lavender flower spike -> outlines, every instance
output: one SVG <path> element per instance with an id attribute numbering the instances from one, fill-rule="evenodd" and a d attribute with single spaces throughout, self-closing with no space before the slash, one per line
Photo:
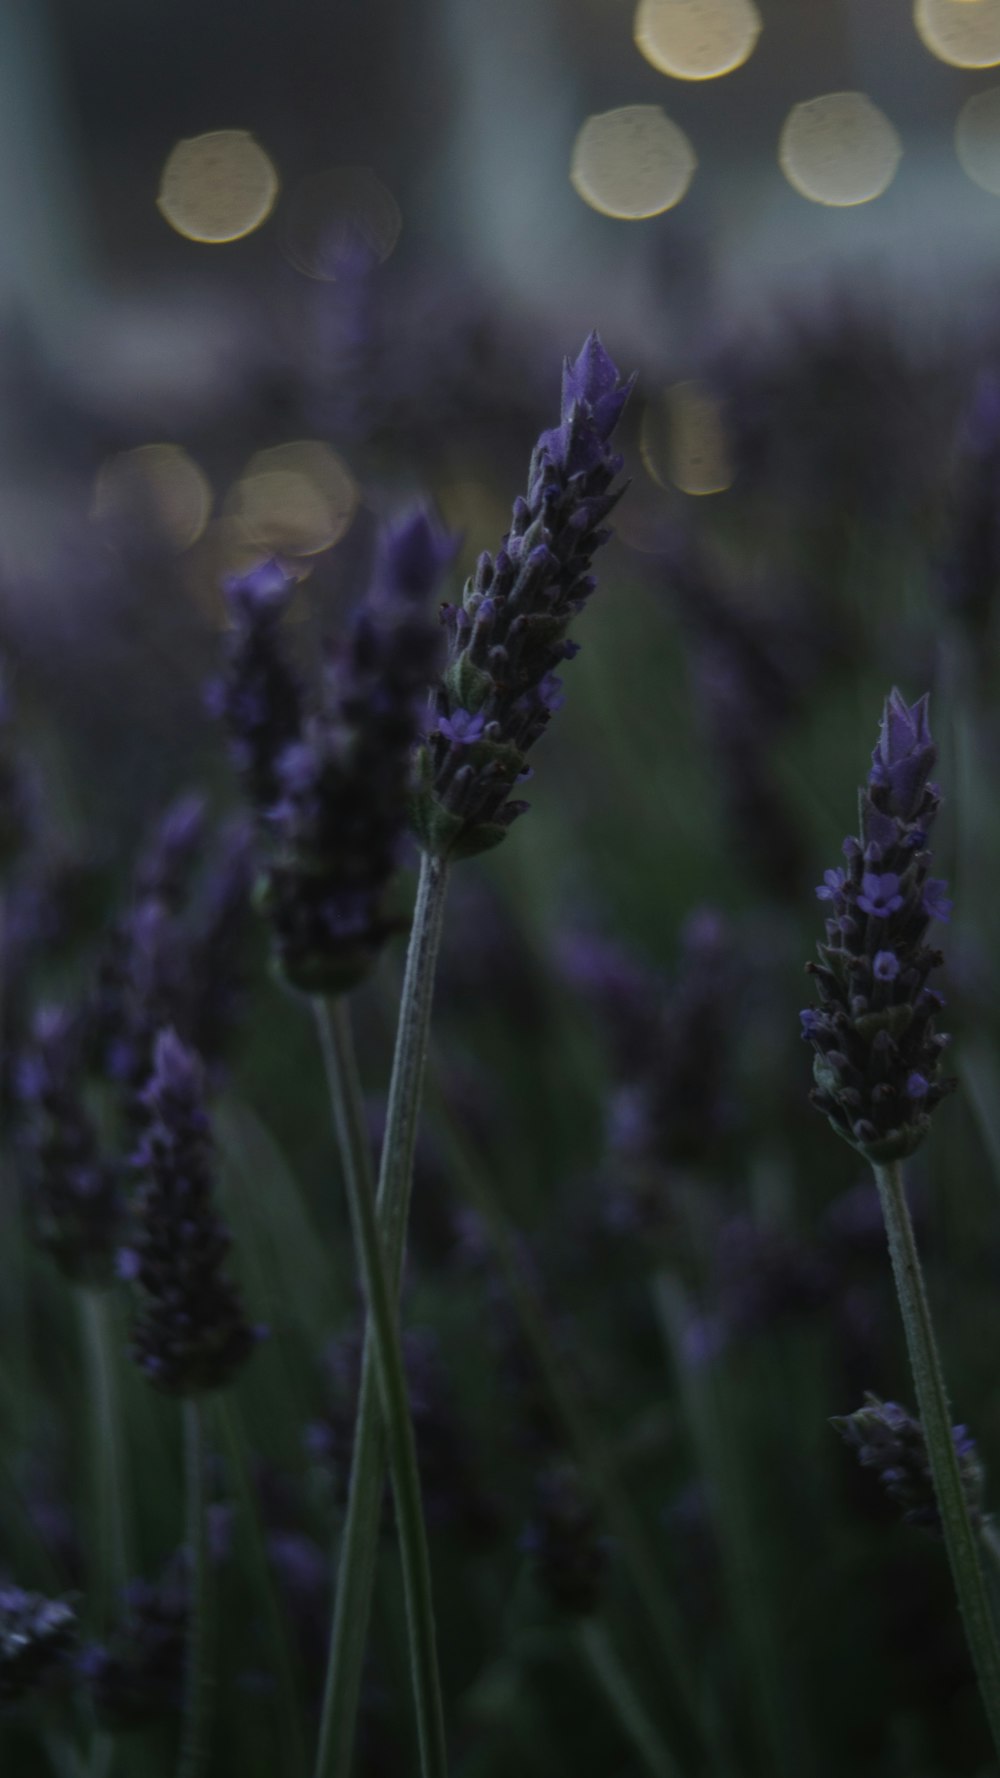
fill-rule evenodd
<path id="1" fill-rule="evenodd" d="M 300 740 L 279 757 L 275 775 L 280 796 L 267 820 L 276 855 L 259 900 L 272 925 L 279 962 L 287 980 L 307 993 L 329 994 L 348 991 L 370 971 L 385 941 L 402 923 L 385 905 L 408 813 L 412 758 L 427 692 L 439 664 L 440 634 L 429 609 L 432 596 L 454 553 L 454 543 L 419 509 L 388 527 L 381 538 L 373 582 L 343 641 L 330 654 L 321 706 L 304 724 Z"/>
<path id="2" fill-rule="evenodd" d="M 153 1075 L 143 1096 L 150 1118 L 136 1161 L 142 1180 L 135 1198 L 136 1230 L 133 1245 L 120 1256 L 120 1270 L 137 1284 L 141 1304 L 132 1332 L 132 1355 L 155 1388 L 174 1395 L 193 1395 L 225 1384 L 253 1351 L 258 1336 L 246 1321 L 239 1293 L 223 1270 L 231 1236 L 213 1207 L 214 1171 L 211 1133 L 203 1102 L 203 1074 L 200 1061 L 169 1028 L 156 1038 Z"/>
<path id="3" fill-rule="evenodd" d="M 228 729 L 234 763 L 246 785 L 250 801 L 259 813 L 267 809 L 280 794 L 275 770 L 282 752 L 299 737 L 302 721 L 302 695 L 298 680 L 282 649 L 279 628 L 292 597 L 294 585 L 275 560 L 260 564 L 247 575 L 227 580 L 223 589 L 234 627 L 228 639 L 225 678 L 211 688 L 211 704 Z"/>
<path id="4" fill-rule="evenodd" d="M 903 1523 L 941 1534 L 941 1517 L 933 1483 L 925 1436 L 921 1424 L 898 1403 L 881 1400 L 868 1391 L 863 1407 L 848 1415 L 833 1418 L 830 1422 L 856 1454 L 861 1466 L 874 1470 L 889 1497 L 903 1509 Z M 982 1523 L 983 1473 L 974 1442 L 964 1426 L 954 1426 L 952 1435 L 971 1521 L 978 1528 Z"/>
<path id="5" fill-rule="evenodd" d="M 886 702 L 868 783 L 860 793 L 860 837 L 845 841 L 846 870 L 826 875 L 823 894 L 831 909 L 817 963 L 806 965 L 817 985 L 819 1004 L 803 1013 L 803 1035 L 815 1049 L 813 1103 L 826 1114 L 834 1129 L 878 1166 L 911 1154 L 927 1133 L 930 1112 L 955 1083 L 941 1075 L 941 1056 L 949 1038 L 934 1033 L 934 1019 L 944 1000 L 928 983 L 930 972 L 942 962 L 941 954 L 926 943 L 930 920 L 949 910 L 941 880 L 928 878 L 927 837 L 941 799 L 929 776 L 937 755 L 930 732 L 926 696 L 910 707 L 895 688 Z"/>
<path id="6" fill-rule="evenodd" d="M 624 489 L 611 487 L 623 464 L 608 444 L 629 392 L 596 334 L 591 334 L 576 360 L 565 365 L 560 426 L 541 433 L 530 463 L 527 496 L 515 500 L 511 527 L 495 557 L 484 552 L 465 588 L 462 605 L 444 607 L 449 653 L 427 739 L 420 755 L 413 824 L 425 851 L 442 858 L 467 856 L 495 846 L 527 804 L 509 798 L 512 787 L 526 772 L 526 753 L 542 735 L 560 701 L 557 669 L 578 651 L 566 631 L 594 589 L 591 558 L 612 533 L 603 524 Z"/>

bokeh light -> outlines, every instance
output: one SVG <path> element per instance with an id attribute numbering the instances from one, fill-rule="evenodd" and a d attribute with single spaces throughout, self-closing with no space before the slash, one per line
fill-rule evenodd
<path id="1" fill-rule="evenodd" d="M 637 220 L 652 217 L 672 208 L 685 196 L 698 161 L 687 135 L 657 106 L 637 104 L 590 116 L 579 132 L 573 148 L 570 177 L 575 190 L 594 210 L 617 219 Z"/>
<path id="2" fill-rule="evenodd" d="M 1000 65 L 1000 0 L 915 0 L 914 21 L 918 34 L 928 50 L 940 60 L 959 68 L 984 68 Z"/>
<path id="3" fill-rule="evenodd" d="M 196 242 L 219 244 L 238 240 L 256 229 L 271 212 L 280 186 L 272 160 L 247 131 L 224 129 L 179 141 L 171 152 L 163 169 L 157 203 L 162 215 L 178 233 Z"/>
<path id="4" fill-rule="evenodd" d="M 968 177 L 989 193 L 1000 196 L 1000 87 L 994 87 L 970 97 L 963 106 L 956 123 L 955 142 L 959 162 Z"/>
<path id="5" fill-rule="evenodd" d="M 342 256 L 355 242 L 361 242 L 379 263 L 388 258 L 397 243 L 402 221 L 400 208 L 391 192 L 370 168 L 346 166 L 327 170 L 300 181 L 283 204 L 280 231 L 282 248 L 289 261 L 304 274 L 318 280 L 335 280 Z"/>
<path id="6" fill-rule="evenodd" d="M 201 467 L 180 447 L 167 443 L 152 443 L 118 454 L 102 464 L 95 481 L 92 515 L 95 519 L 136 526 L 151 524 L 159 536 L 177 551 L 189 548 L 204 531 L 212 506 L 212 488 Z"/>
<path id="7" fill-rule="evenodd" d="M 236 519 L 246 535 L 257 545 L 257 552 L 292 557 L 310 556 L 332 547 L 348 530 L 359 503 L 359 488 L 345 462 L 322 441 L 300 440 L 258 452 L 251 460 L 226 502 L 227 513 Z"/>
<path id="8" fill-rule="evenodd" d="M 753 51 L 763 24 L 753 0 L 639 0 L 634 26 L 635 42 L 641 53 L 657 70 L 680 79 L 703 80 L 725 75 L 743 64 Z"/>
<path id="9" fill-rule="evenodd" d="M 733 467 L 721 404 L 712 391 L 698 381 L 685 381 L 672 385 L 647 404 L 640 426 L 640 453 L 648 474 L 662 487 L 672 486 L 689 495 L 702 496 L 724 492 L 733 484 Z"/>
<path id="10" fill-rule="evenodd" d="M 849 207 L 870 201 L 885 192 L 895 174 L 903 147 L 894 126 L 866 95 L 859 92 L 835 92 L 793 106 L 784 124 L 779 143 L 779 164 L 788 181 L 804 197 L 826 206 Z"/>

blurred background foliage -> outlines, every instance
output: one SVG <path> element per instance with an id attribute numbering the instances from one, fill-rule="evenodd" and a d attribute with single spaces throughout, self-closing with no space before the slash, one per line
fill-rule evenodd
<path id="1" fill-rule="evenodd" d="M 456 1773 L 633 1774 L 670 1750 L 680 1772 L 963 1776 L 988 1771 L 988 1751 L 941 1547 L 904 1526 L 826 1424 L 872 1390 L 907 1400 L 909 1387 L 875 1201 L 853 1156 L 814 1118 L 797 1014 L 820 917 L 812 887 L 839 855 L 888 685 L 931 694 L 946 806 L 938 852 L 956 891 L 946 985 L 961 1088 L 909 1170 L 956 1409 L 1000 1477 L 998 1185 L 1000 1152 L 996 626 L 1000 553 L 996 191 L 970 177 L 954 143 L 962 107 L 994 89 L 1000 46 L 990 0 L 951 0 L 938 22 L 908 5 L 763 0 L 747 59 L 717 80 L 671 78 L 640 53 L 624 0 L 206 3 L 140 10 L 113 0 L 51 0 L 0 16 L 0 638 L 39 811 L 35 848 L 5 897 L 3 1031 L 7 1095 L 33 1007 L 84 993 L 150 827 L 175 794 L 198 784 L 220 821 L 235 802 L 231 774 L 203 693 L 220 653 L 220 576 L 274 552 L 303 577 L 291 642 L 306 663 L 363 587 L 377 521 L 422 490 L 463 535 L 461 570 L 500 539 L 538 427 L 554 422 L 560 359 L 593 325 L 637 384 L 622 432 L 631 484 L 531 792 L 532 811 L 499 852 L 455 871 L 404 1305 Z M 212 1773 L 294 1772 L 290 1706 L 311 1746 L 351 1426 L 359 1305 L 314 1036 L 301 1005 L 270 981 L 262 933 L 248 926 L 244 996 L 216 1115 L 236 1264 L 267 1341 L 226 1401 L 213 1476 L 223 1636 Z M 72 1293 L 25 1234 L 11 1095 L 4 1099 L 0 1403 L 0 1575 L 78 1601 L 87 1646 L 109 1643 L 115 1613 L 95 1579 L 94 1423 Z M 156 1647 L 169 1695 L 148 1725 L 101 1740 L 94 1680 L 0 1717 L 0 1744 L 11 1773 L 170 1771 L 170 1597 Z M 872 202 L 809 202 L 778 166 L 778 140 L 791 106 L 840 91 L 865 92 L 899 135 L 899 168 Z M 178 1558 L 182 1473 L 175 1415 L 130 1369 L 119 1341 L 134 1571 L 152 1586 Z M 694 146 L 698 167 L 677 205 L 634 217 L 628 192 L 659 176 L 657 158 L 615 164 L 616 215 L 573 166 L 586 120 L 623 106 L 661 107 Z M 358 1770 L 371 1775 L 414 1769 L 401 1596 L 388 1506 Z M 401 966 L 398 948 L 358 999 L 363 1063 L 377 1137 Z M 232 171 L 165 182 L 175 144 L 214 131 L 239 131 Z M 573 1528 L 554 1584 L 536 1557 L 546 1503 Z M 581 1623 L 610 1641 L 648 1720 L 630 1729 L 607 1662 Z M 863 145 L 832 136 L 822 166 L 856 180 Z"/>

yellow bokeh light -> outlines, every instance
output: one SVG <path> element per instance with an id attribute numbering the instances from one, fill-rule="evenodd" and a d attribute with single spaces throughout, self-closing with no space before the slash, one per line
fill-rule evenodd
<path id="1" fill-rule="evenodd" d="M 179 551 L 190 547 L 204 531 L 212 506 L 212 488 L 206 476 L 194 460 L 180 447 L 167 443 L 153 443 L 121 453 L 102 464 L 95 481 L 92 515 L 95 519 L 124 523 L 150 523 L 167 543 Z"/>
<path id="2" fill-rule="evenodd" d="M 163 168 L 157 203 L 166 220 L 180 234 L 196 242 L 218 244 L 239 240 L 257 228 L 270 214 L 279 190 L 278 176 L 271 159 L 247 131 L 225 129 L 178 141 Z"/>
<path id="3" fill-rule="evenodd" d="M 345 463 L 329 446 L 320 441 L 301 440 L 258 452 L 251 460 L 227 501 L 227 509 L 262 552 L 300 558 L 331 548 L 344 535 L 352 522 L 359 500 L 359 488 Z"/>
<path id="4" fill-rule="evenodd" d="M 184 561 L 185 583 L 189 594 L 213 628 L 223 629 L 230 626 L 233 620 L 224 593 L 224 583 L 231 577 L 248 573 L 273 553 L 251 537 L 239 519 L 230 515 L 212 521 Z M 312 571 L 311 562 L 279 556 L 284 572 L 297 581 L 306 580 Z M 308 613 L 302 600 L 292 600 L 282 620 L 293 624 L 303 621 Z"/>
<path id="5" fill-rule="evenodd" d="M 901 139 L 888 119 L 863 93 L 837 91 L 797 105 L 791 109 L 781 132 L 778 156 L 783 174 L 801 195 L 817 203 L 835 207 L 850 207 L 870 201 L 885 192 L 895 174 L 902 151 Z"/>
<path id="6" fill-rule="evenodd" d="M 926 48 L 941 61 L 957 67 L 976 69 L 1000 65 L 1000 0 L 915 0 L 914 19 L 916 29 Z"/>
<path id="7" fill-rule="evenodd" d="M 639 0 L 634 26 L 635 45 L 654 68 L 673 77 L 690 80 L 705 80 L 725 75 L 742 65 L 750 57 L 762 28 L 762 20 L 753 0 Z"/>
<path id="8" fill-rule="evenodd" d="M 354 241 L 360 241 L 379 263 L 388 258 L 396 245 L 402 224 L 401 211 L 391 192 L 370 168 L 346 166 L 327 170 L 299 182 L 283 206 L 281 237 L 284 254 L 296 268 L 315 280 L 334 280 L 337 275 L 338 261 Z"/>
<path id="9" fill-rule="evenodd" d="M 969 98 L 960 111 L 955 130 L 956 151 L 960 163 L 967 176 L 989 193 L 1000 196 L 1000 87 L 994 87 Z"/>
<path id="10" fill-rule="evenodd" d="M 662 488 L 672 485 L 688 495 L 703 496 L 725 492 L 733 483 L 733 468 L 721 403 L 709 389 L 695 381 L 684 381 L 668 388 L 645 408 L 640 427 L 640 454 L 648 473 Z"/>
<path id="11" fill-rule="evenodd" d="M 620 219 L 637 220 L 652 217 L 672 208 L 685 196 L 698 161 L 687 135 L 656 106 L 638 104 L 590 116 L 578 134 L 573 149 L 570 177 L 576 192 L 597 212 Z"/>

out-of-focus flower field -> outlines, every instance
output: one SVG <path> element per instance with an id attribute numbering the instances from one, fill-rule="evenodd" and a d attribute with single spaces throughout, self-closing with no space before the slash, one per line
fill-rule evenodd
<path id="1" fill-rule="evenodd" d="M 1000 751 L 1000 331 L 996 318 L 1000 17 L 992 0 L 889 7 L 899 55 L 856 7 L 681 3 L 385 8 L 191 9 L 141 31 L 116 3 L 0 21 L 0 222 L 0 921 L 0 1761 L 15 1778 L 398 1778 L 633 1778 L 985 1778 L 994 1768 L 981 1655 L 1000 1613 Z M 974 1664 L 952 1582 L 956 1517 L 924 1433 L 885 1238 L 886 1180 L 901 1150 L 985 1611 Z M 388 1094 L 400 1008 L 411 1010 L 435 869 L 447 880 L 395 1346 L 393 1246 L 406 1227 L 405 1069 Z M 366 1314 L 382 1275 L 387 1319 L 367 1365 L 372 1469 L 356 1456 Z M 358 1211 L 380 1167 L 404 1207 L 367 1253 Z M 438 1683 L 419 1653 L 421 1601 L 435 1621 L 444 1735 L 414 1725 Z M 407 1426 L 423 1508 L 405 1518 Z M 351 1150 L 350 1014 L 361 1081 Z M 433 1607 L 419 1580 L 423 1518 Z"/>

